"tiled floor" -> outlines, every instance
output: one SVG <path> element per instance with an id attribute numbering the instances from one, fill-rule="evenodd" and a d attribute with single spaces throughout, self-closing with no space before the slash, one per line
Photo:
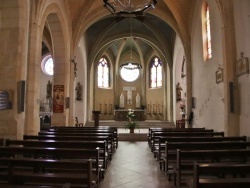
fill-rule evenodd
<path id="1" fill-rule="evenodd" d="M 103 181 L 101 184 L 100 188 L 174 188 L 171 182 L 168 181 L 166 176 L 160 171 L 159 167 L 152 154 L 146 142 L 129 142 L 121 141 L 118 148 L 114 154 L 113 158 L 110 164 L 109 164 L 107 172 Z"/>

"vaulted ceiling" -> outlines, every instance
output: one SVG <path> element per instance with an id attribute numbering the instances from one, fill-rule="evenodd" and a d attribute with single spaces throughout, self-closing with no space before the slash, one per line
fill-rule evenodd
<path id="1" fill-rule="evenodd" d="M 73 39 L 73 46 L 77 46 L 82 36 L 85 35 L 87 42 L 87 48 L 90 59 L 94 60 L 99 55 L 105 52 L 108 52 L 115 59 L 120 51 L 120 57 L 121 56 L 131 50 L 139 56 L 143 54 L 145 59 L 145 55 L 153 51 L 155 51 L 165 59 L 171 61 L 173 52 L 173 43 L 177 33 L 183 42 L 188 44 L 189 38 L 189 27 L 195 0 L 158 0 L 155 8 L 142 16 L 124 15 L 111 14 L 104 6 L 103 0 L 64 0 L 66 5 L 71 22 Z"/>

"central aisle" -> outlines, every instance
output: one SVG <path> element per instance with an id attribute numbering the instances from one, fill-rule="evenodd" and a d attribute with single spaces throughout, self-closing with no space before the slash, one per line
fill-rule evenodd
<path id="1" fill-rule="evenodd" d="M 101 184 L 100 188 L 174 188 L 174 186 L 168 181 L 166 176 L 160 171 L 158 164 L 154 158 L 146 142 L 130 142 L 120 141 L 119 146 L 115 153 L 114 152 L 113 158 L 110 164 L 109 164 L 107 172 L 103 181 Z"/>

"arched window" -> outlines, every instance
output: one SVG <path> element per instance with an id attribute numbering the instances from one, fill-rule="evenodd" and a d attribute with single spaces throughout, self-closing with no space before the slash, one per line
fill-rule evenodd
<path id="1" fill-rule="evenodd" d="M 51 76 L 53 75 L 54 71 L 53 72 L 54 66 L 53 60 L 51 55 L 46 55 L 42 60 L 41 64 L 41 68 L 44 73 L 45 74 Z"/>
<path id="2" fill-rule="evenodd" d="M 155 57 L 151 63 L 150 68 L 150 86 L 151 88 L 155 88 L 162 87 L 162 64 L 159 59 L 160 58 Z"/>
<path id="3" fill-rule="evenodd" d="M 109 86 L 109 66 L 107 61 L 106 58 L 102 57 L 99 62 L 98 67 L 98 87 L 104 88 L 108 88 Z"/>
<path id="4" fill-rule="evenodd" d="M 212 59 L 212 54 L 211 37 L 211 32 L 210 17 L 210 13 L 208 4 L 205 2 L 204 1 L 202 12 L 202 25 L 203 39 L 203 43 L 204 59 L 205 61 L 210 59 L 211 57 Z"/>

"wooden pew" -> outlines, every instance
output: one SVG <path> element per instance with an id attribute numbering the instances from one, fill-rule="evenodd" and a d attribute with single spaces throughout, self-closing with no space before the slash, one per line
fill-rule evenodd
<path id="1" fill-rule="evenodd" d="M 113 137 L 112 137 L 115 144 L 116 144 L 116 148 L 118 148 L 118 134 L 117 129 L 109 128 L 110 129 L 104 128 L 95 128 L 89 127 L 91 128 L 87 127 L 89 128 L 81 127 L 76 127 L 78 128 L 74 127 L 76 128 L 60 128 L 62 129 L 56 128 L 57 129 L 53 128 L 49 129 L 48 132 L 56 133 L 60 132 L 61 134 L 61 132 L 66 133 L 109 133 L 113 134 Z"/>
<path id="2" fill-rule="evenodd" d="M 115 150 L 117 146 L 117 144 L 115 142 L 114 135 L 111 133 L 85 133 L 79 132 L 81 133 L 73 132 L 43 132 L 43 131 L 38 133 L 39 137 L 41 134 L 41 136 L 46 135 L 63 136 L 75 136 L 79 137 L 84 136 L 82 137 L 91 136 L 95 137 L 98 136 L 108 136 L 109 144 L 112 145 L 113 145 L 112 151 L 116 151 Z"/>
<path id="3" fill-rule="evenodd" d="M 233 149 L 246 149 L 250 146 L 250 142 L 234 141 L 228 142 L 230 141 L 224 142 L 202 142 L 198 141 L 200 142 L 166 142 L 165 145 L 165 155 L 159 160 L 164 160 L 164 168 L 163 170 L 170 180 L 172 175 L 173 175 L 173 168 L 177 166 L 177 159 L 176 161 L 177 153 L 177 149 L 184 150 L 214 150 Z"/>
<path id="4" fill-rule="evenodd" d="M 162 137 L 213 137 L 217 136 L 220 137 L 224 137 L 224 132 L 153 132 L 152 141 L 151 151 L 154 152 L 155 152 L 156 147 L 159 142 L 159 138 Z"/>
<path id="5" fill-rule="evenodd" d="M 174 170 L 174 180 L 176 184 L 177 182 L 177 188 L 181 187 L 182 182 L 184 174 L 187 176 L 191 176 L 193 172 L 193 170 L 192 166 L 193 162 L 198 162 L 203 163 L 203 162 L 207 163 L 224 162 L 228 162 L 236 163 L 234 162 L 244 163 L 248 162 L 248 158 L 250 157 L 250 149 L 246 149 L 214 150 L 183 150 L 177 149 L 177 165 L 175 169 Z"/>
<path id="6" fill-rule="evenodd" d="M 186 142 L 215 142 L 238 141 L 246 141 L 247 139 L 247 137 L 245 136 L 239 136 L 235 137 L 159 137 L 159 142 L 157 146 L 156 145 L 155 153 L 155 157 L 159 162 L 163 153 L 166 153 L 166 142 Z M 174 148 L 177 149 L 179 148 Z M 166 156 L 165 154 L 163 155 Z"/>
<path id="7" fill-rule="evenodd" d="M 148 131 L 148 136 L 147 134 L 148 139 L 148 143 L 149 147 L 151 147 L 151 143 L 150 145 L 152 138 L 152 133 L 155 132 L 190 132 L 188 131 L 195 132 L 200 132 L 204 131 L 208 132 L 212 132 L 214 131 L 213 129 L 197 128 L 149 128 Z"/>
<path id="8" fill-rule="evenodd" d="M 114 146 L 113 141 L 111 138 L 110 140 L 108 136 L 91 136 L 87 135 L 75 136 L 71 136 L 65 135 L 67 136 L 47 135 L 23 135 L 23 140 L 49 140 L 66 141 L 106 141 L 104 142 L 108 143 L 108 150 L 110 159 L 108 160 L 112 160 L 112 156 L 114 152 Z"/>
<path id="9" fill-rule="evenodd" d="M 7 183 L 11 185 L 16 185 L 20 184 L 25 185 L 58 185 L 62 186 L 68 183 L 74 187 L 75 186 L 90 188 L 94 188 L 97 187 L 95 175 L 92 174 L 92 159 L 78 161 L 66 160 L 31 159 L 27 159 L 23 158 L 22 159 L 4 158 L 0 158 L 0 164 L 2 168 L 6 167 L 6 172 L 2 169 L 0 179 L 2 182 L 0 183 Z"/>
<path id="10" fill-rule="evenodd" d="M 38 147 L 30 147 L 10 146 L 12 147 L 6 146 L 1 146 L 0 149 L 0 154 L 1 158 L 25 158 L 36 159 L 40 158 L 47 159 L 66 159 L 75 160 L 88 159 L 92 158 L 92 165 L 94 174 L 98 177 L 98 181 L 96 182 L 100 182 L 102 178 L 103 178 L 105 173 L 105 169 L 103 160 L 100 159 L 100 153 L 99 148 L 93 149 L 80 149 L 64 148 L 60 148 Z"/>
<path id="11" fill-rule="evenodd" d="M 194 164 L 193 171 L 193 178 L 191 179 L 187 179 L 186 182 L 189 188 L 243 188 L 249 188 L 250 186 L 250 177 L 249 179 L 250 171 L 250 164 L 242 164 L 236 163 L 238 164 L 224 163 L 202 163 L 200 164 L 195 162 Z M 219 175 L 220 178 L 216 178 L 215 175 Z"/>
<path id="12" fill-rule="evenodd" d="M 39 147 L 46 148 L 44 147 L 55 148 L 61 148 L 80 149 L 94 149 L 99 148 L 100 152 L 100 160 L 103 160 L 103 165 L 106 170 L 108 162 L 108 160 L 109 158 L 107 150 L 107 143 L 104 141 L 63 141 L 43 140 L 39 141 L 33 140 L 13 140 L 7 139 L 6 142 L 6 146 L 14 146 L 33 147 Z"/>

